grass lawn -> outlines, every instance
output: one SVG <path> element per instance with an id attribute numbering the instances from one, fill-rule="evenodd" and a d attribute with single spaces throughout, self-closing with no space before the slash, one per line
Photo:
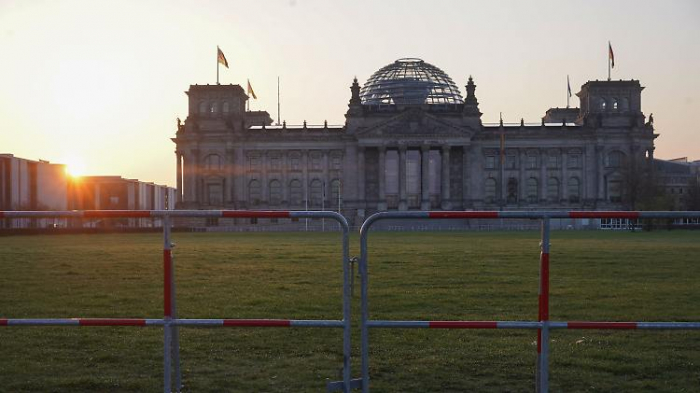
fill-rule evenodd
<path id="1" fill-rule="evenodd" d="M 535 320 L 537 313 L 539 232 L 389 233 L 370 234 L 370 311 L 372 319 L 469 320 Z M 341 319 L 341 294 L 340 235 L 336 233 L 217 233 L 205 234 L 175 233 L 179 316 L 185 318 L 246 318 Z M 156 234 L 105 235 L 16 236 L 0 238 L 0 318 L 107 317 L 162 317 L 162 238 Z M 636 321 L 700 321 L 700 232 L 623 233 L 566 231 L 553 233 L 551 255 L 551 320 Z M 0 392 L 162 392 L 162 329 L 146 327 L 0 327 Z M 370 331 L 372 392 L 530 392 L 534 390 L 535 331 L 376 329 Z M 180 328 L 183 374 L 187 392 L 324 391 L 326 377 L 337 381 L 342 359 L 341 329 Z M 558 392 L 700 392 L 700 331 L 552 331 L 551 390 Z M 353 337 L 353 377 L 359 377 L 359 332 L 357 328 Z M 353 303 L 353 321 L 359 321 L 359 278 Z M 359 255 L 357 236 L 352 236 L 352 255 Z"/>

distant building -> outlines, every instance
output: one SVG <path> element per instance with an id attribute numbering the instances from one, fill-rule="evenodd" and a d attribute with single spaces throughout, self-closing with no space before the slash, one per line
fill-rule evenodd
<path id="1" fill-rule="evenodd" d="M 73 178 L 67 175 L 64 164 L 53 164 L 46 161 L 34 161 L 16 157 L 10 154 L 0 154 L 0 210 L 48 210 L 52 211 L 69 210 L 166 210 L 174 208 L 175 188 L 143 182 L 133 179 L 124 179 L 118 176 L 88 176 Z M 93 226 L 102 224 L 101 219 L 84 223 L 73 220 L 59 219 L 0 219 L 0 228 L 55 227 L 78 226 L 84 225 Z M 130 219 L 120 223 L 125 226 L 151 226 L 155 224 L 149 219 Z"/>
<path id="2" fill-rule="evenodd" d="M 11 154 L 0 154 L 0 210 L 68 210 L 68 190 L 69 180 L 63 164 L 53 164 L 47 161 L 34 161 L 15 157 Z"/>
<path id="3" fill-rule="evenodd" d="M 187 92 L 190 108 L 184 124 L 178 124 L 176 136 L 178 207 L 192 209 L 226 208 L 243 209 L 339 210 L 356 225 L 373 212 L 387 210 L 507 210 L 557 209 L 618 210 L 630 208 L 629 176 L 649 169 L 654 155 L 654 126 L 642 111 L 640 81 L 587 81 L 577 94 L 580 108 L 549 108 L 539 124 L 483 124 L 474 82 L 470 76 L 465 87 L 465 99 L 447 73 L 419 59 L 400 59 L 378 70 L 361 88 L 356 79 L 353 83 L 344 126 L 273 124 L 267 112 L 245 112 L 247 96 L 239 85 L 192 85 Z"/>

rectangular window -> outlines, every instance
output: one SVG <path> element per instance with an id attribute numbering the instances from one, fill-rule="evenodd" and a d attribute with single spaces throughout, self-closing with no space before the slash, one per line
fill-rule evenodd
<path id="1" fill-rule="evenodd" d="M 492 155 L 488 155 L 487 157 L 486 155 L 485 165 L 485 169 L 495 169 L 496 167 L 496 156 Z"/>
<path id="2" fill-rule="evenodd" d="M 581 155 L 577 154 L 570 154 L 568 157 L 568 167 L 571 168 L 580 168 L 581 166 Z"/>
<path id="3" fill-rule="evenodd" d="M 527 156 L 527 168 L 530 169 L 537 169 L 538 167 L 538 158 L 536 155 L 532 154 L 531 154 Z"/>
<path id="4" fill-rule="evenodd" d="M 341 170 L 342 164 L 342 157 L 339 155 L 334 155 L 333 157 L 332 155 L 331 169 L 336 170 Z"/>
<path id="5" fill-rule="evenodd" d="M 558 168 L 559 166 L 559 157 L 558 153 L 551 153 L 548 155 L 547 166 L 549 168 Z"/>
<path id="6" fill-rule="evenodd" d="M 506 157 L 505 165 L 506 169 L 517 169 L 517 156 L 514 154 L 507 154 Z"/>
<path id="7" fill-rule="evenodd" d="M 301 169 L 301 161 L 300 157 L 295 155 L 296 156 L 291 156 L 290 161 L 291 170 L 296 171 L 300 171 Z"/>

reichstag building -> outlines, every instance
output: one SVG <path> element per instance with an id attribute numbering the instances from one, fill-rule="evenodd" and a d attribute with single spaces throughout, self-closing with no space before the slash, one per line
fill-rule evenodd
<path id="1" fill-rule="evenodd" d="M 388 210 L 509 210 L 556 209 L 619 210 L 628 208 L 629 178 L 648 166 L 653 157 L 656 134 L 640 108 L 642 87 L 637 80 L 587 81 L 577 94 L 580 108 L 550 108 L 538 124 L 482 124 L 475 81 L 469 76 L 463 95 L 448 74 L 421 59 L 398 59 L 374 73 L 362 86 L 353 80 L 344 126 L 275 125 L 266 111 L 245 111 L 247 96 L 239 85 L 192 85 L 186 93 L 189 100 L 189 116 L 178 126 L 176 138 L 178 209 L 206 209 L 339 210 L 356 225 L 373 212 Z"/>

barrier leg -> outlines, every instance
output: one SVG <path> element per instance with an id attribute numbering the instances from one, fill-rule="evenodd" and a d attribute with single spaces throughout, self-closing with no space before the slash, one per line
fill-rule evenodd
<path id="1" fill-rule="evenodd" d="M 351 278 L 349 248 L 349 232 L 348 228 L 343 228 L 342 236 L 343 250 L 343 316 L 344 320 L 343 341 L 343 392 L 348 393 L 351 391 L 350 383 L 351 379 L 351 292 Z"/>
<path id="2" fill-rule="evenodd" d="M 179 331 L 179 327 L 176 325 L 171 326 L 172 344 L 172 359 L 174 367 L 175 387 L 175 392 L 180 392 L 182 389 L 182 380 L 180 360 Z M 176 295 L 175 272 L 175 257 L 173 256 L 171 250 L 171 294 L 172 317 L 177 320 L 177 304 Z M 175 246 L 171 242 L 171 247 Z"/>
<path id="3" fill-rule="evenodd" d="M 170 233 L 170 219 L 166 216 L 163 220 L 164 246 L 163 253 L 164 289 L 164 317 L 165 321 L 164 330 L 164 358 L 163 362 L 164 370 L 164 393 L 172 393 L 172 351 L 173 347 L 172 334 L 172 292 L 172 263 Z"/>
<path id="4" fill-rule="evenodd" d="M 369 393 L 369 349 L 368 326 L 369 315 L 368 306 L 368 296 L 367 247 L 367 232 L 362 232 L 360 238 L 361 255 L 360 258 L 359 270 L 361 278 L 361 365 L 362 393 Z"/>
<path id="5" fill-rule="evenodd" d="M 536 391 L 540 393 L 548 393 L 548 364 L 549 342 L 549 259 L 550 237 L 550 218 L 545 216 L 542 220 L 541 245 L 540 266 L 540 279 L 538 303 L 538 320 L 544 323 L 542 328 L 538 329 L 537 350 Z"/>

